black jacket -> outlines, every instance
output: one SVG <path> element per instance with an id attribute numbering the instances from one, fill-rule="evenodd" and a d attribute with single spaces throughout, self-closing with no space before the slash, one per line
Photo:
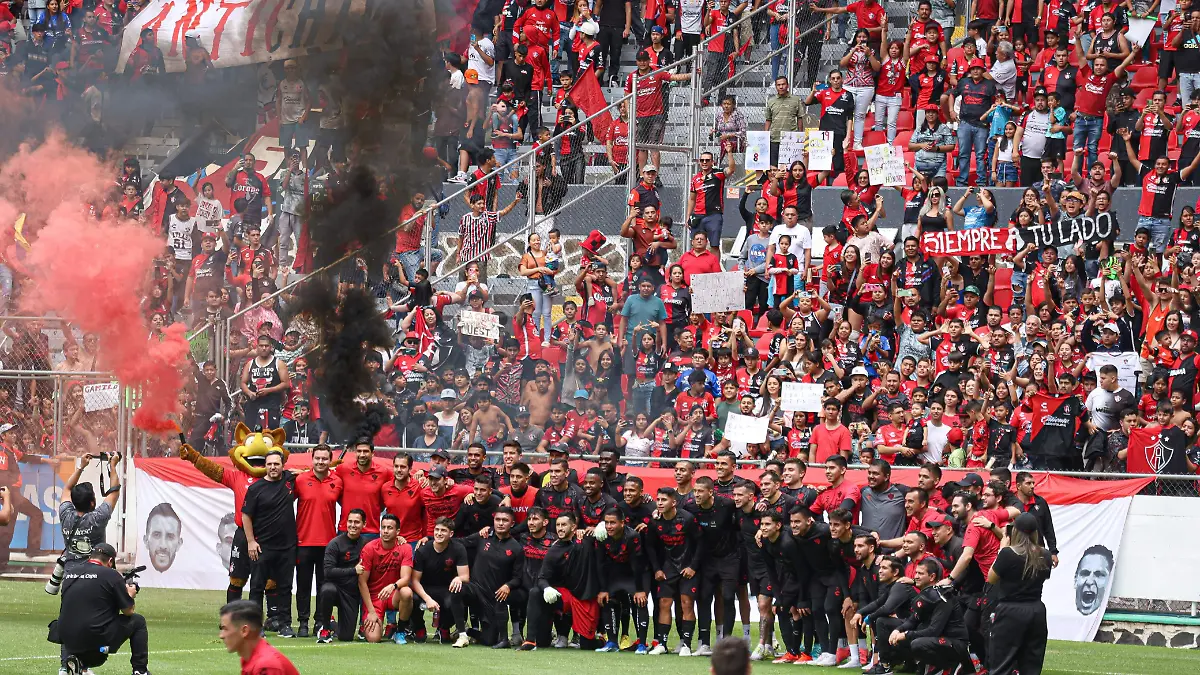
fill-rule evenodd
<path id="1" fill-rule="evenodd" d="M 1039 531 L 1048 550 L 1054 555 L 1058 555 L 1057 542 L 1050 507 L 1044 498 L 1035 494 L 1032 501 L 1022 507 L 1024 511 L 1035 516 L 1038 522 Z"/>
<path id="2" fill-rule="evenodd" d="M 323 564 L 324 578 L 341 587 L 357 589 L 357 573 L 355 568 L 359 561 L 362 548 L 364 543 L 361 537 L 352 541 L 347 534 L 343 533 L 334 537 L 325 548 Z"/>
<path id="3" fill-rule="evenodd" d="M 907 617 L 911 612 L 912 601 L 916 599 L 917 593 L 913 585 L 896 582 L 889 584 L 881 584 L 879 588 L 879 595 L 874 601 L 860 606 L 857 612 L 865 618 L 870 618 L 872 622 L 876 621 L 880 618 L 894 615 Z"/>
<path id="4" fill-rule="evenodd" d="M 943 638 L 966 641 L 968 636 L 960 604 L 951 597 L 947 597 L 942 588 L 931 586 L 923 590 L 912 603 L 912 613 L 897 630 L 904 633 L 909 643 L 918 638 Z"/>

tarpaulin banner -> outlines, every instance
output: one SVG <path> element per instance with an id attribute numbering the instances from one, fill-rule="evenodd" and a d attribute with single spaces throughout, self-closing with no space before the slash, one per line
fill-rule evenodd
<path id="1" fill-rule="evenodd" d="M 988 255 L 1016 252 L 1016 240 L 1010 228 L 974 228 L 972 229 L 935 232 L 927 232 L 922 235 L 921 248 L 927 255 L 938 256 L 955 256 Z"/>
<path id="2" fill-rule="evenodd" d="M 1110 212 L 1102 212 L 1092 216 L 1082 214 L 1074 217 L 1069 217 L 1062 213 L 1058 218 L 1044 224 L 1021 229 L 1020 234 L 1025 244 L 1036 244 L 1039 248 L 1045 246 L 1067 246 L 1079 242 L 1097 242 L 1115 237 L 1120 232 L 1115 218 Z"/>
<path id="3" fill-rule="evenodd" d="M 137 522 L 137 564 L 149 567 L 142 577 L 143 585 L 154 587 L 217 590 L 227 588 L 227 569 L 236 526 L 233 519 L 233 492 L 209 479 L 188 463 L 176 458 L 136 459 Z M 1056 639 L 1090 641 L 1103 615 L 1130 500 L 1153 479 L 1094 481 L 1035 473 L 1038 478 L 1037 491 L 1051 506 L 1061 561 L 1046 587 L 1045 602 L 1049 609 L 1050 635 Z M 644 493 L 652 497 L 660 486 L 676 487 L 673 469 L 665 465 L 661 467 L 619 467 L 620 471 L 639 476 L 644 481 Z M 311 455 L 296 453 L 288 457 L 287 468 L 295 472 L 311 467 Z M 915 485 L 917 469 L 896 468 L 892 475 L 893 483 Z M 805 482 L 818 488 L 829 485 L 822 470 L 809 470 Z M 866 471 L 851 470 L 844 479 L 858 486 L 866 485 Z M 757 482 L 761 469 L 749 467 L 737 471 L 738 475 Z M 594 464 L 577 459 L 570 464 L 581 477 Z M 943 481 L 961 480 L 964 470 L 945 470 Z M 391 462 L 380 454 L 374 459 L 375 466 L 389 471 Z M 227 458 L 215 458 L 228 471 L 235 470 Z M 711 468 L 698 469 L 696 475 L 715 476 Z M 544 474 L 548 465 L 534 465 L 532 469 Z M 418 463 L 417 468 L 427 469 L 429 465 Z"/>

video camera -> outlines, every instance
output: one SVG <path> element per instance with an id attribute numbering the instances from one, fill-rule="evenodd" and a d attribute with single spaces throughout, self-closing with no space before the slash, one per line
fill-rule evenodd
<path id="1" fill-rule="evenodd" d="M 134 568 L 122 574 L 123 577 L 127 585 L 133 585 L 136 590 L 140 591 L 140 586 L 136 580 L 139 576 L 141 572 L 145 571 L 148 568 L 144 565 L 134 567 Z"/>

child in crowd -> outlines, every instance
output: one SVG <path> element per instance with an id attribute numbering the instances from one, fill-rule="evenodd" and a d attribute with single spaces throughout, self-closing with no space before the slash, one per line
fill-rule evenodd
<path id="1" fill-rule="evenodd" d="M 553 274 L 543 274 L 539 280 L 539 284 L 544 294 L 550 296 L 555 296 L 560 292 L 555 281 L 555 276 L 561 270 L 563 257 L 563 248 L 560 230 L 553 228 L 547 234 L 548 242 L 545 253 L 545 265 Z"/>
<path id="2" fill-rule="evenodd" d="M 778 308 L 783 301 L 794 293 L 797 275 L 801 272 L 798 257 L 790 252 L 791 235 L 781 235 L 778 240 L 773 258 L 768 264 L 767 274 L 771 279 L 772 307 Z"/>

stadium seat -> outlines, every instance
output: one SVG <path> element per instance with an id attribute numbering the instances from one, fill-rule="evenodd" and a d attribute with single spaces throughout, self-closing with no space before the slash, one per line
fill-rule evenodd
<path id="1" fill-rule="evenodd" d="M 1129 86 L 1139 93 L 1139 97 L 1141 92 L 1148 89 L 1152 92 L 1157 87 L 1157 75 L 1156 68 L 1138 68 L 1134 73 Z"/>
<path id="2" fill-rule="evenodd" d="M 912 110 L 907 108 L 900 111 L 897 120 L 897 126 L 898 130 L 911 131 L 915 129 L 914 116 Z"/>
<path id="3" fill-rule="evenodd" d="M 898 129 L 894 144 L 898 147 L 904 148 L 906 151 L 913 132 L 912 130 L 899 131 Z"/>
<path id="4" fill-rule="evenodd" d="M 886 131 L 877 131 L 868 129 L 864 131 L 862 143 L 864 147 L 882 144 L 886 144 L 887 140 Z"/>

